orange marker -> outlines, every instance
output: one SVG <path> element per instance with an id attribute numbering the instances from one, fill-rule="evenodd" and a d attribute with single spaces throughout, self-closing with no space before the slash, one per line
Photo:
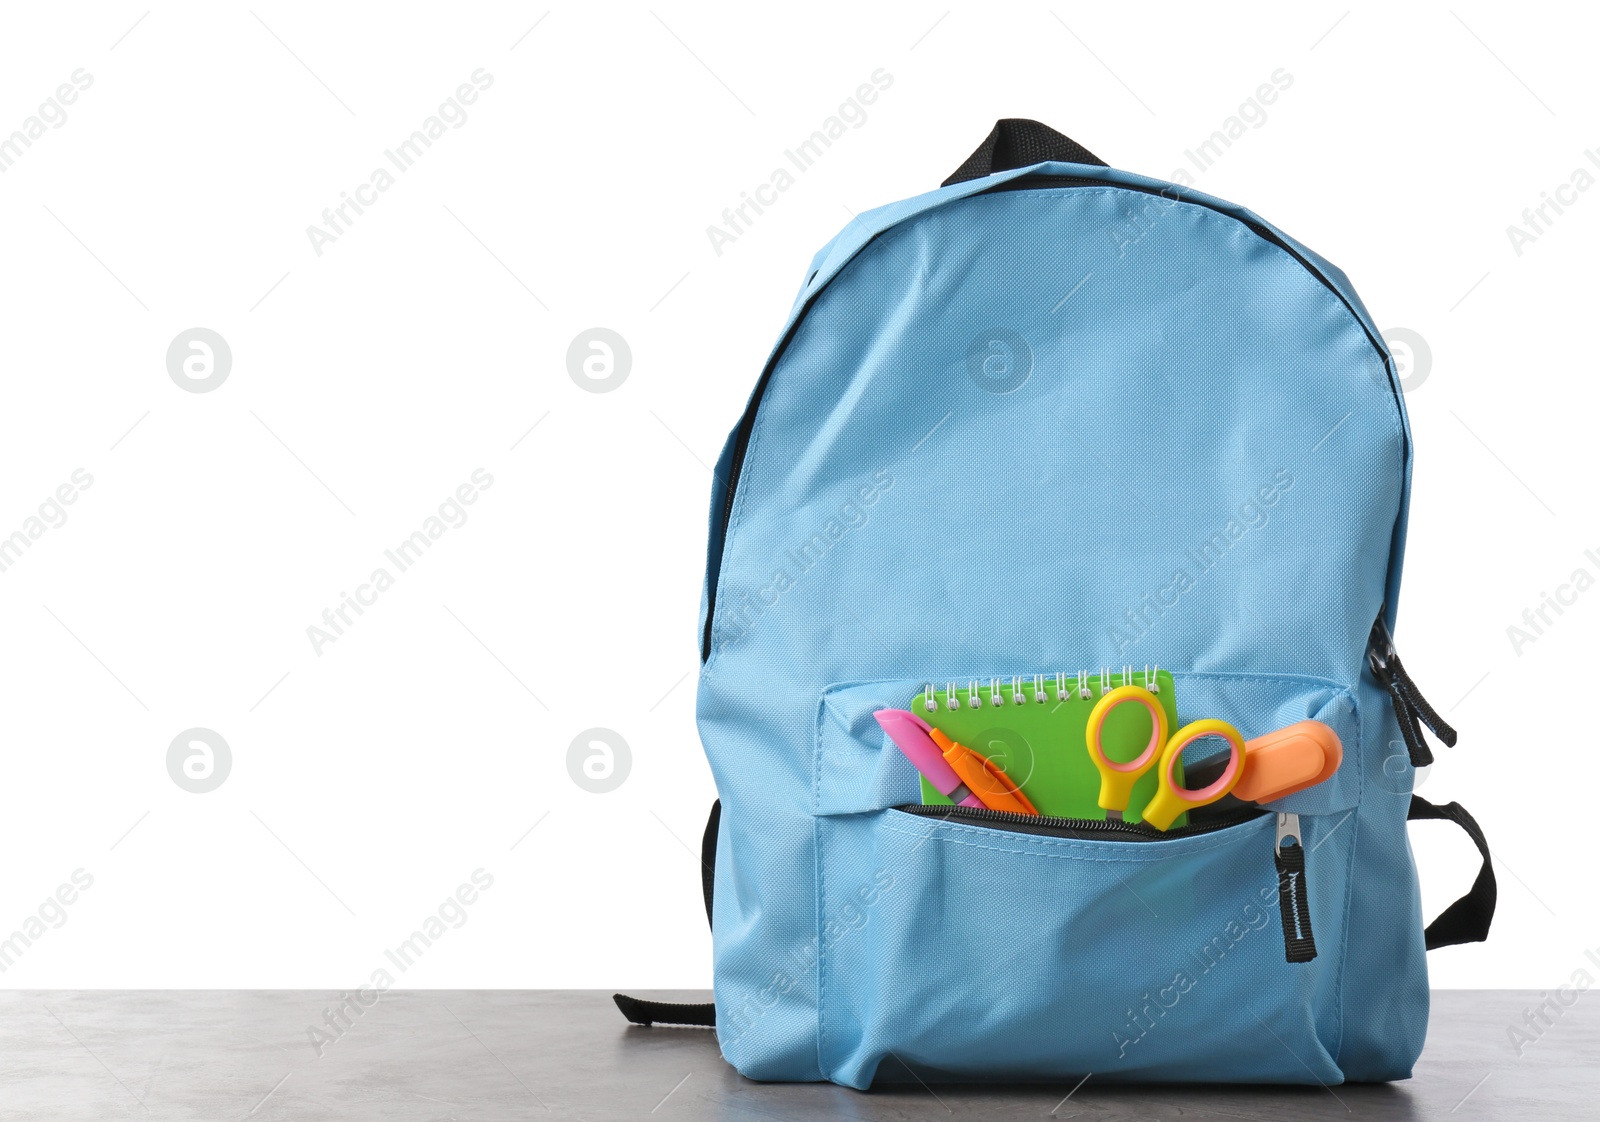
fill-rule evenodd
<path id="1" fill-rule="evenodd" d="M 941 750 L 944 758 L 966 786 L 989 809 L 1029 815 L 1038 815 L 1038 811 L 1017 785 L 1001 769 L 980 753 L 954 741 L 937 729 L 930 729 L 929 734 Z"/>

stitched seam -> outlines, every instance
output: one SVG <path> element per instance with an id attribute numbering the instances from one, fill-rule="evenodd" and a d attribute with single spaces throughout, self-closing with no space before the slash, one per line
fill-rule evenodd
<path id="1" fill-rule="evenodd" d="M 971 828 L 940 824 L 927 834 L 899 828 L 885 822 L 881 828 L 886 831 L 921 840 L 924 838 L 993 852 L 1060 860 L 1071 860 L 1113 864 L 1147 864 L 1177 856 L 1167 850 L 1144 859 L 1128 853 L 1116 853 L 1097 843 L 1090 843 L 1090 853 L 1082 853 L 1082 844 L 1071 840 L 1031 836 L 1031 840 L 1050 847 L 1072 848 L 1072 852 L 1050 853 L 1032 849 L 1006 848 L 950 836 L 942 831 L 946 829 L 964 830 Z M 1182 856 L 1205 853 L 1240 844 L 1242 836 L 1184 849 Z M 1124 845 L 1147 846 L 1160 843 L 1142 842 L 1123 842 Z M 1093 852 L 1105 852 L 1107 856 L 1093 856 Z"/>
<path id="2" fill-rule="evenodd" d="M 1342 684 L 1335 680 L 1308 675 L 1182 670 L 1166 668 L 1176 681 L 1195 680 L 1252 682 L 1262 684 L 1308 684 L 1326 688 L 1336 696 L 1350 697 L 1354 703 L 1354 687 Z M 866 679 L 831 683 L 823 687 L 822 693 L 825 697 L 857 688 L 906 682 L 916 689 L 930 682 L 953 679 L 1000 677 L 1005 680 L 1012 676 L 1010 672 L 992 673 L 989 669 L 977 673 L 969 669 L 957 671 L 942 671 L 938 674 L 919 677 Z M 1036 671 L 1025 671 L 1019 676 L 1030 677 Z M 1047 677 L 1055 672 L 1045 672 Z M 1120 664 L 1114 669 L 1120 672 Z"/>
<path id="3" fill-rule="evenodd" d="M 781 356 L 775 353 L 763 367 L 763 373 L 769 373 L 760 398 L 749 403 L 754 412 L 750 436 L 747 442 L 738 477 L 729 482 L 735 490 L 734 504 L 723 538 L 717 581 L 716 610 L 711 623 L 711 648 L 707 664 L 716 657 L 718 622 L 726 610 L 726 599 L 720 593 L 735 531 L 742 522 L 758 462 L 755 456 L 767 420 L 760 406 L 772 387 L 772 380 L 778 376 L 780 364 L 800 341 L 800 334 L 805 328 L 806 312 L 798 315 L 793 322 L 785 324 L 784 334 L 792 328 L 795 334 Z M 824 287 L 855 266 L 875 240 L 875 235 L 866 242 L 824 282 Z M 885 233 L 893 226 L 878 233 Z"/>
<path id="4" fill-rule="evenodd" d="M 1337 969 L 1337 980 L 1334 988 L 1337 1035 L 1334 1048 L 1330 1052 L 1336 1064 L 1342 1064 L 1342 1052 L 1345 1035 L 1345 989 L 1347 978 L 1346 968 L 1350 941 L 1350 919 L 1352 910 L 1357 850 L 1360 844 L 1361 814 L 1358 807 L 1354 814 L 1355 825 L 1352 829 L 1350 852 L 1346 869 L 1347 880 L 1342 921 L 1340 954 Z"/>
<path id="5" fill-rule="evenodd" d="M 846 714 L 835 708 L 833 702 L 835 694 L 831 686 L 823 691 L 821 702 L 821 708 L 824 713 L 832 714 L 842 728 L 846 730 L 846 735 L 849 736 L 850 721 Z M 821 714 L 819 714 L 818 728 L 820 734 Z M 820 739 L 817 747 L 820 752 Z"/>
<path id="6" fill-rule="evenodd" d="M 1182 206 L 1191 210 L 1200 222 L 1214 225 L 1226 223 L 1247 234 L 1287 260 L 1314 282 L 1324 302 L 1332 302 L 1343 317 L 1360 332 L 1377 359 L 1384 376 L 1383 385 L 1392 395 L 1391 407 L 1383 410 L 1388 418 L 1391 431 L 1399 438 L 1393 446 L 1402 451 L 1407 443 L 1400 413 L 1403 407 L 1399 387 L 1391 377 L 1392 356 L 1385 345 L 1382 349 L 1373 346 L 1367 328 L 1353 306 L 1360 302 L 1353 292 L 1341 293 L 1334 290 L 1336 282 L 1308 259 L 1303 262 L 1287 249 L 1261 236 L 1242 219 L 1202 204 L 1180 199 L 1169 201 L 1169 206 Z M 1043 194 L 1053 192 L 1104 196 L 1134 194 L 1149 196 L 1152 192 L 1120 184 L 1109 184 L 1105 187 L 1069 187 L 1043 188 L 1034 193 Z M 1409 489 L 1406 478 L 1404 452 L 1400 451 L 1398 459 L 1402 505 Z M 981 193 L 950 200 L 950 205 L 965 201 L 1003 198 L 1008 193 Z M 1258 216 L 1258 221 L 1286 241 L 1295 240 Z M 1387 594 L 1387 574 L 1384 587 Z M 1158 197 L 1167 198 L 1163 192 Z"/>
<path id="7" fill-rule="evenodd" d="M 1347 879 L 1342 920 L 1341 943 L 1334 994 L 1338 1037 L 1331 1052 L 1336 1064 L 1341 1062 L 1345 1032 L 1347 969 L 1351 933 L 1350 929 L 1362 817 L 1362 803 L 1355 807 L 1350 850 L 1346 872 Z M 1364 796 L 1366 741 L 1362 707 L 1358 703 L 1353 706 L 1360 748 L 1356 754 L 1359 777 L 1359 789 Z"/>
<path id="8" fill-rule="evenodd" d="M 746 477 L 754 473 L 756 461 L 751 457 L 756 447 L 762 419 L 758 401 L 752 404 L 756 409 L 751 432 L 740 467 L 739 477 L 729 482 L 735 489 L 734 506 L 724 533 L 717 573 L 717 588 L 712 591 L 715 595 L 715 610 L 711 623 L 711 641 L 706 664 L 716 657 L 718 650 L 717 642 L 718 622 L 724 616 L 727 609 L 726 598 L 719 595 L 735 532 L 742 522 L 749 496 L 749 487 L 744 484 Z"/>
<path id="9" fill-rule="evenodd" d="M 1266 684 L 1292 683 L 1317 685 L 1330 689 L 1337 695 L 1352 696 L 1352 688 L 1332 680 L 1309 675 L 1244 673 L 1220 671 L 1200 671 L 1172 670 L 1173 678 L 1182 680 L 1199 679 L 1217 681 L 1245 681 Z"/>
<path id="10" fill-rule="evenodd" d="M 817 949 L 816 1006 L 817 1030 L 817 1068 L 822 1076 L 831 1080 L 832 1076 L 826 1064 L 825 1035 L 825 962 L 826 948 L 823 936 L 823 918 L 826 909 L 825 864 L 822 854 L 821 832 L 824 818 L 813 814 L 813 847 L 814 875 L 817 888 L 814 906 L 814 933 Z M 822 727 L 819 719 L 814 729 L 813 802 L 816 806 L 820 797 L 822 766 Z"/>

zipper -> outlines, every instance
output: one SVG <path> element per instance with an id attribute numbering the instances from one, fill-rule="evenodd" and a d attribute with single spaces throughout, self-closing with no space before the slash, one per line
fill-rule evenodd
<path id="1" fill-rule="evenodd" d="M 1422 727 L 1426 726 L 1446 747 L 1454 747 L 1459 735 L 1425 698 L 1402 665 L 1392 637 L 1380 612 L 1369 637 L 1368 663 L 1375 678 L 1388 692 L 1406 745 L 1410 762 L 1414 768 L 1429 766 L 1435 761 L 1433 755 L 1422 735 Z"/>
<path id="2" fill-rule="evenodd" d="M 973 807 L 915 804 L 904 804 L 894 809 L 922 817 L 973 821 L 1015 832 L 1085 840 L 1113 837 L 1119 840 L 1146 842 L 1194 836 L 1218 831 L 1272 813 L 1254 808 L 1245 808 L 1217 815 L 1205 824 L 1187 826 L 1161 831 L 1142 823 L 1033 815 Z"/>
<path id="3" fill-rule="evenodd" d="M 742 468 L 756 416 L 775 367 L 822 289 L 816 290 L 807 299 L 764 368 L 734 434 L 734 444 L 721 514 L 715 571 L 708 572 L 706 617 L 701 642 L 701 663 L 709 660 L 722 555 Z M 1238 218 L 1221 208 L 1202 201 L 1181 198 L 1181 190 L 1177 200 L 1222 214 L 1241 223 L 1259 237 L 1288 254 L 1345 306 L 1389 370 L 1385 349 L 1350 302 L 1322 272 L 1282 237 L 1262 223 Z M 1042 174 L 1023 176 L 965 197 L 1009 191 L 1086 186 L 1102 186 L 1120 190 L 1172 198 L 1165 190 L 1093 178 Z M 1397 410 L 1401 409 L 1398 384 L 1391 376 L 1390 386 Z M 1402 462 L 1409 456 L 1409 446 L 1402 446 Z M 856 252 L 864 251 L 877 234 Z"/>
<path id="4" fill-rule="evenodd" d="M 726 548 L 726 536 L 745 457 L 759 407 L 768 386 L 772 372 L 820 292 L 820 288 L 807 299 L 762 372 L 736 429 L 720 520 L 715 571 L 708 572 L 706 616 L 701 641 L 701 664 L 709 661 L 722 556 Z"/>
<path id="5" fill-rule="evenodd" d="M 1083 840 L 1113 839 L 1136 842 L 1150 842 L 1204 835 L 1274 814 L 1259 808 L 1243 808 L 1214 816 L 1203 824 L 1160 831 L 1141 823 L 1030 815 L 979 808 L 940 805 L 906 804 L 893 808 L 920 817 L 973 822 L 1014 832 Z M 1306 854 L 1300 842 L 1299 815 L 1277 813 L 1273 847 L 1286 960 L 1291 963 L 1311 962 L 1316 956 L 1306 883 Z"/>
<path id="6" fill-rule="evenodd" d="M 1384 353 L 1383 345 L 1373 334 L 1351 304 L 1330 280 L 1301 253 L 1281 236 L 1263 223 L 1239 218 L 1218 207 L 1196 200 L 1185 199 L 1181 187 L 1176 196 L 1163 189 L 1120 183 L 1089 177 L 1046 175 L 1041 174 L 1020 177 L 980 193 L 994 193 L 1017 190 L 1046 189 L 1053 187 L 1108 186 L 1115 189 L 1162 197 L 1174 202 L 1183 202 L 1220 213 L 1239 222 L 1259 237 L 1286 253 L 1307 271 L 1346 307 L 1380 355 Z"/>
<path id="7" fill-rule="evenodd" d="M 1285 943 L 1286 961 L 1290 963 L 1310 962 L 1317 954 L 1312 929 L 1306 878 L 1306 852 L 1301 842 L 1299 814 L 1278 812 L 1274 845 L 1274 862 L 1278 877 L 1279 904 Z"/>

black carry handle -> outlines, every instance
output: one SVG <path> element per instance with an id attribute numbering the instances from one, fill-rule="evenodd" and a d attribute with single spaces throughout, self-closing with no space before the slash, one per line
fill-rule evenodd
<path id="1" fill-rule="evenodd" d="M 715 1003 L 683 1003 L 663 1002 L 617 993 L 612 996 L 616 1006 L 629 1021 L 637 1025 L 651 1026 L 657 1023 L 715 1028 Z M 709 925 L 712 919 L 715 880 L 714 876 L 721 809 L 719 799 L 713 803 L 702 838 L 701 857 L 702 892 Z"/>
<path id="2" fill-rule="evenodd" d="M 1009 118 L 999 120 L 983 142 L 940 186 L 945 186 L 985 177 L 996 172 L 1031 166 L 1046 161 L 1108 166 L 1105 162 L 1078 143 L 1043 124 L 1029 119 Z"/>
<path id="3" fill-rule="evenodd" d="M 1486 837 L 1475 819 L 1456 802 L 1438 805 L 1413 794 L 1407 816 L 1408 820 L 1445 820 L 1455 823 L 1472 839 L 1482 857 L 1482 866 L 1469 891 L 1445 909 L 1425 930 L 1425 945 L 1427 950 L 1464 943 L 1485 941 L 1488 936 L 1497 901 L 1497 885 Z"/>

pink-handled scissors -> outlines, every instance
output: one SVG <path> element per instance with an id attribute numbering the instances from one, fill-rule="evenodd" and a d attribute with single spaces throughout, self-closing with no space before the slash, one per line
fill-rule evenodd
<path id="1" fill-rule="evenodd" d="M 1143 822 L 1164 832 L 1183 812 L 1213 803 L 1230 792 L 1240 777 L 1245 757 L 1245 743 L 1239 731 L 1225 721 L 1206 719 L 1190 723 L 1168 738 L 1168 720 L 1159 699 L 1142 687 L 1126 684 L 1103 695 L 1091 711 L 1086 730 L 1087 750 L 1102 779 L 1098 804 L 1107 811 L 1109 820 L 1121 820 L 1127 811 L 1135 783 L 1153 768 L 1158 767 L 1156 792 L 1142 812 Z M 1129 703 L 1145 707 L 1150 719 L 1150 738 L 1139 756 L 1127 763 L 1111 759 L 1103 749 L 1103 725 L 1113 710 Z M 1230 759 L 1219 778 L 1194 791 L 1183 787 L 1174 772 L 1187 746 L 1204 737 L 1219 737 L 1229 744 Z"/>

